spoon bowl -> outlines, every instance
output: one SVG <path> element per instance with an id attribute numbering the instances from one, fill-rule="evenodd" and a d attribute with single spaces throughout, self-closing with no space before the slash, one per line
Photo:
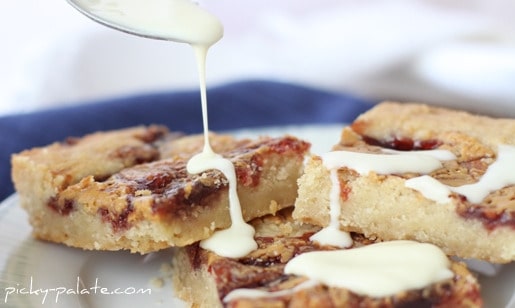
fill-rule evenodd
<path id="1" fill-rule="evenodd" d="M 124 25 L 103 17 L 94 11 L 88 3 L 90 3 L 93 1 L 83 0 L 66 0 L 70 5 L 76 9 L 81 13 L 92 20 L 110 28 L 121 31 L 126 33 L 144 37 L 153 39 L 157 39 L 166 40 L 165 38 L 157 36 L 152 35 L 146 32 L 130 27 Z"/>
<path id="2" fill-rule="evenodd" d="M 66 0 L 70 5 L 89 18 L 105 26 L 127 33 L 147 38 L 180 42 L 195 45 L 209 46 L 220 40 L 223 35 L 223 27 L 220 21 L 213 15 L 195 3 L 190 0 Z"/>

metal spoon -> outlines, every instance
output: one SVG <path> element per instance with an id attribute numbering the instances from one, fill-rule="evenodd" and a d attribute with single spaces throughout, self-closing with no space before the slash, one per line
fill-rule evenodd
<path id="1" fill-rule="evenodd" d="M 66 0 L 70 5 L 86 16 L 95 21 L 106 26 L 123 32 L 147 38 L 210 46 L 219 40 L 223 35 L 223 27 L 219 19 L 190 0 L 161 0 L 157 1 L 135 0 L 118 0 L 114 1 L 96 0 Z"/>
<path id="2" fill-rule="evenodd" d="M 66 0 L 70 5 L 86 16 L 94 21 L 106 26 L 126 33 L 144 37 L 155 39 L 160 39 L 164 40 L 165 38 L 160 37 L 156 37 L 149 34 L 140 30 L 131 28 L 104 18 L 94 13 L 91 9 L 87 4 L 87 3 L 92 1 L 84 0 Z"/>

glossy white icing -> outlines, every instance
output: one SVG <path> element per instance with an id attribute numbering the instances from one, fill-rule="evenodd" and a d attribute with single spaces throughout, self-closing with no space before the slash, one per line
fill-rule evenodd
<path id="1" fill-rule="evenodd" d="M 507 186 L 515 184 L 515 146 L 509 145 L 498 145 L 498 151 L 496 160 L 490 165 L 485 173 L 476 183 L 455 187 L 449 187 L 452 191 L 466 196 L 469 201 L 473 203 L 479 203 L 490 193 Z"/>
<path id="2" fill-rule="evenodd" d="M 450 197 L 451 191 L 448 187 L 432 177 L 428 175 L 424 175 L 422 176 L 416 177 L 409 179 L 405 181 L 405 186 L 413 189 L 418 191 L 426 198 L 434 201 L 441 204 L 452 202 Z"/>
<path id="3" fill-rule="evenodd" d="M 204 148 L 202 152 L 191 159 L 187 165 L 188 172 L 196 174 L 212 169 L 216 169 L 222 172 L 229 182 L 229 194 L 230 214 L 232 223 L 229 229 L 215 232 L 211 238 L 201 242 L 201 247 L 211 250 L 222 256 L 231 257 L 242 257 L 258 247 L 254 239 L 254 229 L 243 221 L 237 190 L 237 183 L 234 166 L 232 162 L 215 153 L 210 146 L 209 137 L 205 68 L 208 49 L 223 37 L 223 26 L 216 16 L 211 14 L 192 1 L 188 0 L 150 0 L 146 1 L 136 0 L 101 0 L 88 2 L 88 6 L 94 14 L 108 21 L 141 34 L 189 44 L 193 47 L 197 63 L 199 77 L 204 133 Z"/>
<path id="4" fill-rule="evenodd" d="M 440 160 L 425 153 L 421 154 L 414 152 L 407 152 L 403 154 L 378 154 L 364 153 L 345 151 L 333 151 L 321 155 L 324 165 L 329 169 L 347 167 L 356 171 L 362 175 L 366 175 L 370 172 L 374 172 L 378 174 L 397 174 L 411 172 L 427 174 L 437 169 L 442 167 Z"/>
<path id="5" fill-rule="evenodd" d="M 226 302 L 239 298 L 271 298 L 281 296 L 285 296 L 290 295 L 298 291 L 315 286 L 320 283 L 312 280 L 307 280 L 296 286 L 292 288 L 278 291 L 269 292 L 264 290 L 254 289 L 245 289 L 247 288 L 236 289 L 230 292 L 224 297 L 223 301 Z"/>
<path id="6" fill-rule="evenodd" d="M 317 242 L 323 245 L 330 245 L 344 248 L 352 245 L 352 239 L 349 233 L 340 230 L 340 224 L 339 219 L 341 210 L 340 203 L 340 186 L 338 180 L 337 169 L 330 169 L 330 176 L 332 184 L 330 194 L 330 224 L 318 232 L 311 236 L 310 240 Z"/>
<path id="7" fill-rule="evenodd" d="M 285 273 L 309 277 L 311 279 L 332 287 L 346 288 L 356 293 L 376 297 L 389 296 L 405 290 L 419 289 L 431 284 L 453 277 L 453 273 L 449 268 L 450 262 L 445 254 L 437 247 L 431 244 L 420 243 L 412 241 L 392 241 L 373 244 L 357 248 L 328 251 L 317 251 L 304 253 L 292 259 L 285 267 Z"/>

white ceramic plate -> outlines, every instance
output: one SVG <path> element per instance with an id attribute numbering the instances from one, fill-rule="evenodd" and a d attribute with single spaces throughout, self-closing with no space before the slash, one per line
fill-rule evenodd
<path id="1" fill-rule="evenodd" d="M 0 203 L 0 307 L 67 307 L 184 307 L 184 303 L 174 297 L 167 265 L 174 250 L 167 250 L 145 256 L 123 252 L 102 252 L 84 251 L 55 244 L 35 240 L 30 236 L 31 228 L 28 223 L 26 214 L 18 205 L 18 197 L 14 195 Z M 339 137 L 341 126 L 294 126 L 274 128 L 242 130 L 233 132 L 238 136 L 279 135 L 290 133 L 313 142 L 313 152 L 318 153 L 326 152 Z M 486 302 L 485 307 L 515 307 L 515 302 L 508 304 L 515 291 L 515 263 L 501 267 L 495 276 L 481 278 L 483 293 Z"/>

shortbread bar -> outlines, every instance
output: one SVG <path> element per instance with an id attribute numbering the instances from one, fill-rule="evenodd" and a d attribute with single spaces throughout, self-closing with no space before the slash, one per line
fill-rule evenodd
<path id="1" fill-rule="evenodd" d="M 449 265 L 454 277 L 416 289 L 404 290 L 390 296 L 371 296 L 357 293 L 343 287 L 331 287 L 321 283 L 310 284 L 306 277 L 301 275 L 285 274 L 284 270 L 287 263 L 293 258 L 306 253 L 317 251 L 335 251 L 336 247 L 318 245 L 309 239 L 320 227 L 294 221 L 291 217 L 291 209 L 284 209 L 277 214 L 255 219 L 250 223 L 256 228 L 256 240 L 260 247 L 243 258 L 235 259 L 221 257 L 212 252 L 203 249 L 197 244 L 178 248 L 173 258 L 173 281 L 176 294 L 193 307 L 365 307 L 481 307 L 482 303 L 477 280 L 468 270 L 463 263 L 453 262 Z M 354 245 L 348 249 L 361 247 L 374 243 L 358 234 L 352 234 Z M 233 296 L 234 292 L 245 288 L 243 295 Z M 260 292 L 257 296 L 248 290 Z M 419 266 L 425 266 L 421 260 Z"/>
<path id="2" fill-rule="evenodd" d="M 368 237 L 376 237 L 386 240 L 410 239 L 434 244 L 442 248 L 447 254 L 467 258 L 481 259 L 495 263 L 505 263 L 515 260 L 515 119 L 499 119 L 421 104 L 385 102 L 380 104 L 357 118 L 351 125 L 343 129 L 339 143 L 335 145 L 332 152 L 311 158 L 307 164 L 305 173 L 299 180 L 299 195 L 293 217 L 303 221 L 324 226 L 330 223 L 331 189 L 336 188 L 339 194 L 336 206 L 340 208 L 338 219 L 341 229 L 361 233 Z M 427 171 L 417 170 L 437 152 L 445 156 L 431 160 L 435 167 Z M 396 171 L 373 169 L 373 161 L 377 159 L 380 169 L 391 167 L 390 162 L 401 157 Z M 412 171 L 410 165 L 413 157 L 422 162 Z M 337 182 L 331 180 L 331 173 L 336 168 Z M 328 161 L 337 157 L 343 158 L 337 163 Z M 359 167 L 350 158 L 359 160 Z"/>
<path id="3" fill-rule="evenodd" d="M 203 136 L 182 136 L 159 126 L 143 126 L 108 132 L 99 132 L 80 138 L 71 138 L 63 142 L 22 152 L 12 156 L 12 176 L 22 207 L 27 211 L 36 238 L 85 249 L 104 250 L 129 250 L 133 252 L 145 253 L 173 246 L 184 246 L 209 237 L 216 229 L 227 228 L 230 224 L 228 201 L 228 182 L 220 172 L 212 170 L 196 175 L 189 174 L 184 167 L 189 158 L 203 149 Z M 234 163 L 238 182 L 238 191 L 244 219 L 248 220 L 275 212 L 293 203 L 297 195 L 297 180 L 303 170 L 303 161 L 310 147 L 309 143 L 290 137 L 250 139 L 237 140 L 229 136 L 212 134 L 210 139 L 213 149 Z"/>

